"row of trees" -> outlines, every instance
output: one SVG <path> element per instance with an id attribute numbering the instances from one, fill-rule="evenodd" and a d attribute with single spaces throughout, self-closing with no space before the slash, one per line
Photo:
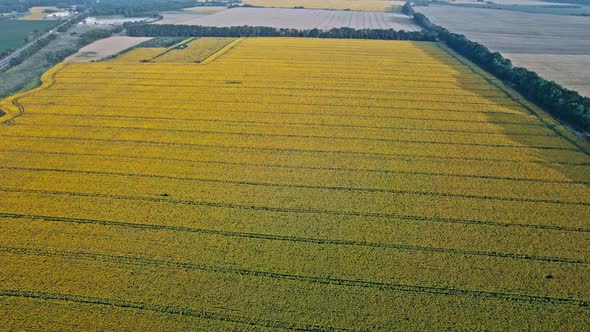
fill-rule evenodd
<path id="1" fill-rule="evenodd" d="M 230 27 L 212 27 L 181 25 L 156 25 L 140 23 L 125 24 L 129 36 L 145 36 L 149 37 L 168 36 L 201 37 L 207 36 L 212 37 L 296 37 L 329 38 L 368 39 L 399 40 L 432 41 L 435 39 L 435 34 L 429 31 L 406 31 L 402 30 L 398 31 L 391 29 L 369 29 L 335 28 L 327 31 L 316 29 L 303 30 L 293 29 L 280 29 L 268 27 L 254 27 L 250 26 Z"/>
<path id="2" fill-rule="evenodd" d="M 87 7 L 90 11 L 90 15 L 96 16 L 109 15 L 122 15 L 126 17 L 132 17 L 155 16 L 159 15 L 159 12 L 164 11 L 177 10 L 188 7 L 193 7 L 199 4 L 193 0 L 102 0 L 92 4 L 88 4 Z"/>
<path id="3" fill-rule="evenodd" d="M 470 40 L 463 35 L 453 33 L 442 27 L 432 24 L 426 16 L 420 13 L 413 13 L 415 22 L 431 33 L 439 40 L 443 41 L 452 49 L 508 84 L 527 98 L 556 117 L 570 124 L 574 127 L 586 131 L 590 131 L 590 98 L 582 96 L 577 92 L 568 89 L 553 81 L 549 81 L 541 77 L 535 72 L 519 67 L 513 67 L 511 61 L 505 58 L 499 52 L 492 52 L 484 46 Z"/>

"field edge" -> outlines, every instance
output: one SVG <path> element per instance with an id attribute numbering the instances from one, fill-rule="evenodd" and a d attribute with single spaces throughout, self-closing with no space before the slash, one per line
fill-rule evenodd
<path id="1" fill-rule="evenodd" d="M 23 114 L 25 110 L 23 106 L 19 102 L 20 99 L 30 94 L 50 88 L 55 82 L 55 75 L 68 64 L 64 62 L 60 62 L 43 74 L 40 79 L 42 84 L 30 90 L 11 95 L 0 101 L 0 124 L 9 124 L 11 120 L 15 119 Z"/>

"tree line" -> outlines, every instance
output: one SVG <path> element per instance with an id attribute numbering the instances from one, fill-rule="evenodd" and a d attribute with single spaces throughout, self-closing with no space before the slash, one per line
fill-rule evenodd
<path id="1" fill-rule="evenodd" d="M 86 4 L 86 6 L 90 11 L 90 15 L 94 16 L 117 15 L 121 15 L 127 17 L 157 16 L 162 11 L 179 10 L 183 8 L 192 7 L 198 5 L 196 1 L 192 0 L 109 0 L 102 0 L 99 2 Z"/>
<path id="2" fill-rule="evenodd" d="M 162 36 L 205 37 L 295 37 L 328 38 L 367 39 L 398 40 L 429 41 L 435 40 L 435 34 L 429 31 L 410 31 L 387 29 L 356 29 L 345 27 L 328 30 L 310 29 L 303 30 L 266 27 L 241 26 L 237 27 L 213 27 L 182 25 L 162 25 L 139 23 L 126 23 L 125 27 L 129 36 L 157 37 Z"/>
<path id="3" fill-rule="evenodd" d="M 504 58 L 500 53 L 491 51 L 486 47 L 465 37 L 464 35 L 453 33 L 442 27 L 432 24 L 424 14 L 413 12 L 414 21 L 427 31 L 435 35 L 436 39 L 445 42 L 450 48 L 476 64 L 506 83 L 527 98 L 551 114 L 578 129 L 590 131 L 590 98 L 582 96 L 577 92 L 566 88 L 555 82 L 544 79 L 535 72 L 519 67 L 514 67 L 509 59 Z M 414 11 L 409 4 L 408 12 Z"/>

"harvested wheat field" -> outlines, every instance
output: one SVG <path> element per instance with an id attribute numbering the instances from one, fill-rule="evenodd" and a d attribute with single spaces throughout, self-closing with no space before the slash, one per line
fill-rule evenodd
<path id="1" fill-rule="evenodd" d="M 478 8 L 464 8 L 453 6 L 441 6 L 433 5 L 426 7 L 416 7 L 416 10 L 426 15 L 434 23 L 457 33 L 464 34 L 470 39 L 484 45 L 493 51 L 498 51 L 518 65 L 533 70 L 546 79 L 555 81 L 586 96 L 590 96 L 590 68 L 588 64 L 590 57 L 590 35 L 588 31 L 590 24 L 590 17 L 568 15 L 570 16 L 515 12 L 506 10 L 497 10 Z"/>
<path id="2" fill-rule="evenodd" d="M 159 24 L 195 25 L 219 27 L 248 26 L 258 26 L 278 28 L 305 29 L 313 29 L 328 30 L 334 28 L 348 27 L 358 29 L 389 29 L 411 31 L 417 31 L 422 30 L 408 16 L 396 13 L 350 11 L 274 8 L 234 8 L 209 15 L 183 15 L 182 17 L 163 14 L 164 19 L 153 24 Z M 191 20 L 186 18 L 192 16 Z"/>
<path id="3" fill-rule="evenodd" d="M 292 8 L 299 7 L 314 9 L 352 10 L 355 11 L 374 11 L 378 12 L 393 11 L 399 11 L 404 4 L 404 1 L 386 0 L 245 0 L 244 3 L 250 5 L 264 7 Z"/>
<path id="4" fill-rule="evenodd" d="M 584 55 L 552 54 L 538 54 L 516 53 L 504 53 L 503 55 L 512 61 L 513 65 L 523 67 L 536 72 L 548 79 L 552 80 L 573 90 L 578 91 L 581 95 L 590 96 L 590 54 Z"/>
<path id="5" fill-rule="evenodd" d="M 98 40 L 82 48 L 76 53 L 66 58 L 65 62 L 86 62 L 97 61 L 116 54 L 136 45 L 140 44 L 153 38 L 150 37 L 139 37 L 117 36 L 107 38 Z"/>
<path id="6" fill-rule="evenodd" d="M 6 100 L 1 105 L 9 125 L 0 126 L 0 308 L 0 325 L 9 329 L 182 330 L 485 330 L 588 330 L 590 326 L 590 225 L 590 145 L 451 52 L 434 43 L 387 41 L 274 38 L 242 39 L 214 54 L 206 64 L 186 63 L 97 62 L 60 64 L 45 75 L 43 87 Z"/>

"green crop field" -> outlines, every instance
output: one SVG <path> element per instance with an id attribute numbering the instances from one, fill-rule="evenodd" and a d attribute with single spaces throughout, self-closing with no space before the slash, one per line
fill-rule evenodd
<path id="1" fill-rule="evenodd" d="M 57 21 L 36 21 L 14 20 L 0 20 L 0 53 L 6 50 L 20 47 L 25 44 L 25 38 L 31 33 L 36 30 L 45 30 L 51 27 L 57 23 Z"/>

